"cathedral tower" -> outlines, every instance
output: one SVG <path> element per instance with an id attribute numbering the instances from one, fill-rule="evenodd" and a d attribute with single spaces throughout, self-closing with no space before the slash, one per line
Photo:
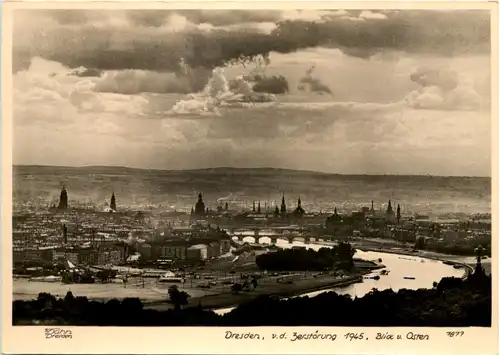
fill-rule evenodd
<path id="1" fill-rule="evenodd" d="M 111 198 L 110 204 L 110 208 L 115 211 L 116 211 L 116 204 L 115 195 L 113 191 Z"/>
<path id="2" fill-rule="evenodd" d="M 67 192 L 64 186 L 63 186 L 60 194 L 60 198 L 59 202 L 58 209 L 67 209 L 68 207 L 68 197 Z"/>

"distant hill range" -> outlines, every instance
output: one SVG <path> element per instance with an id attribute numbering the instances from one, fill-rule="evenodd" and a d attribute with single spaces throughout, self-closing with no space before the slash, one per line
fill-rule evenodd
<path id="1" fill-rule="evenodd" d="M 261 175 L 302 175 L 307 176 L 316 175 L 326 177 L 351 177 L 382 178 L 386 179 L 391 177 L 400 178 L 408 177 L 415 178 L 439 178 L 452 179 L 459 178 L 486 179 L 490 181 L 491 177 L 461 176 L 414 175 L 396 174 L 348 174 L 330 173 L 306 170 L 300 170 L 281 168 L 264 167 L 252 168 L 222 167 L 177 170 L 157 169 L 137 168 L 118 166 L 104 166 L 96 165 L 75 167 L 42 165 L 14 165 L 13 169 L 15 173 L 24 173 L 35 170 L 40 173 L 47 172 L 53 173 L 58 172 L 90 173 L 99 174 L 132 174 L 136 173 L 141 174 L 147 173 L 156 174 L 211 174 L 250 175 L 254 174 Z"/>

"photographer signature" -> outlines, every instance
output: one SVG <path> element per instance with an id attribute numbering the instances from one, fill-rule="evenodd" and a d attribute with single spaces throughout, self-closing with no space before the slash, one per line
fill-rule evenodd
<path id="1" fill-rule="evenodd" d="M 59 328 L 45 328 L 45 338 L 48 339 L 72 339 L 72 334 L 71 330 L 67 330 Z"/>

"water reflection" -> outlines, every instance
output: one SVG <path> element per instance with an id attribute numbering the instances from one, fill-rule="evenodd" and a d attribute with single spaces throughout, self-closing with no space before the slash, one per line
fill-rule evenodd
<path id="1" fill-rule="evenodd" d="M 364 279 L 362 283 L 353 284 L 345 287 L 328 289 L 306 293 L 300 296 L 308 296 L 313 297 L 321 293 L 332 291 L 342 294 L 348 294 L 352 297 L 361 297 L 375 288 L 382 290 L 391 288 L 395 291 L 406 288 L 407 289 L 432 288 L 434 282 L 438 282 L 444 277 L 462 277 L 464 273 L 464 269 L 456 269 L 439 261 L 417 257 L 375 252 L 365 252 L 357 250 L 355 257 L 367 260 L 376 260 L 381 259 L 389 274 L 380 276 L 380 280 Z M 296 240 L 291 244 L 286 240 L 278 239 L 277 246 L 284 248 L 290 248 L 296 246 L 305 247 L 309 249 L 318 250 L 323 247 L 329 247 L 331 246 L 320 244 L 305 244 L 301 241 Z M 234 308 L 217 309 L 215 312 L 219 314 L 225 314 Z M 259 240 L 261 244 L 270 244 L 270 238 L 262 237 Z M 252 243 L 254 242 L 253 237 L 245 237 L 242 241 Z M 414 279 L 406 279 L 403 277 L 414 277 Z M 457 261 L 465 259 L 457 257 Z M 380 273 L 380 269 L 375 273 Z"/>

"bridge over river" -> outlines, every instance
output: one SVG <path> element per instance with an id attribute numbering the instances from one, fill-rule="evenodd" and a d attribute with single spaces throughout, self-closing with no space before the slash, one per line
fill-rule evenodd
<path id="1" fill-rule="evenodd" d="M 277 243 L 278 239 L 287 241 L 291 243 L 294 241 L 300 241 L 307 244 L 312 242 L 323 241 L 330 241 L 335 240 L 333 236 L 325 235 L 325 231 L 322 227 L 314 226 L 305 226 L 292 225 L 288 226 L 220 226 L 220 228 L 224 230 L 234 239 L 240 240 L 252 238 L 254 243 L 260 243 L 265 238 L 270 239 L 270 243 L 275 244 Z"/>

